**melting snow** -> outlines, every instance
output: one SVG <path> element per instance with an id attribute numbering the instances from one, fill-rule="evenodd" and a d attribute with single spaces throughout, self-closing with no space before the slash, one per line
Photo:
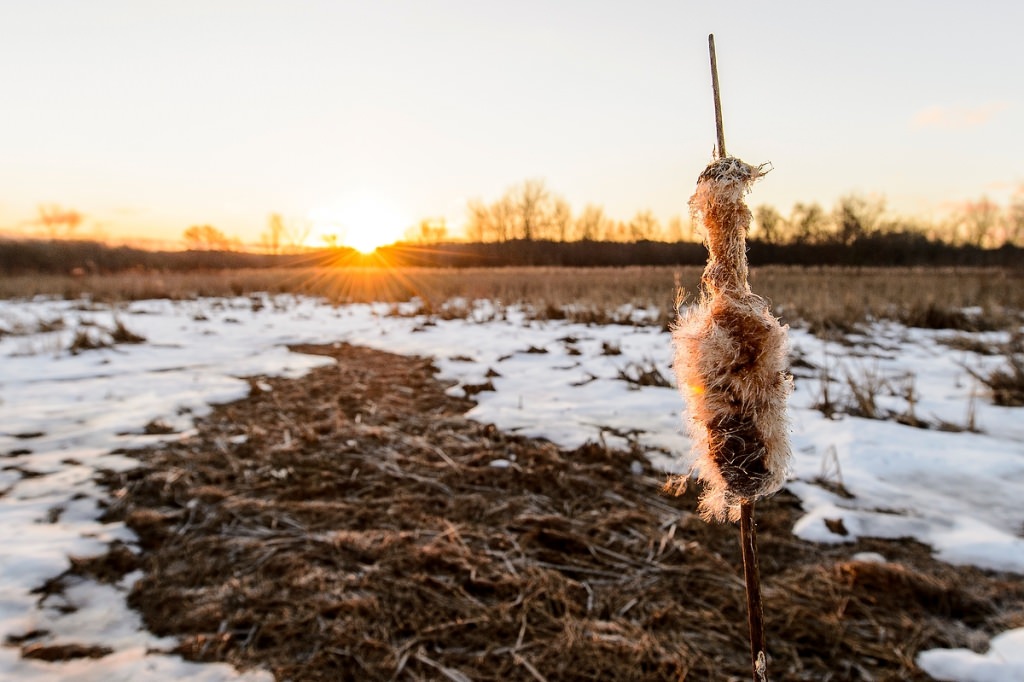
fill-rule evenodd
<path id="1" fill-rule="evenodd" d="M 451 391 L 491 382 L 495 390 L 476 393 L 472 418 L 572 448 L 589 440 L 642 448 L 658 467 L 684 471 L 688 441 L 682 430 L 682 402 L 673 386 L 640 386 L 626 379 L 653 370 L 672 383 L 670 336 L 654 326 L 604 326 L 532 321 L 515 308 L 496 316 L 486 302 L 470 302 L 470 319 L 448 321 L 390 315 L 391 305 L 330 306 L 311 299 L 285 296 L 188 301 L 140 301 L 113 309 L 68 301 L 0 302 L 0 457 L 0 637 L 20 637 L 37 630 L 45 644 L 72 643 L 110 647 L 115 652 L 103 658 L 51 663 L 20 658 L 18 647 L 0 647 L 0 678 L 24 680 L 270 680 L 269 672 L 240 673 L 225 665 L 196 665 L 164 653 L 174 642 L 147 634 L 124 602 L 132 576 L 116 586 L 77 581 L 61 596 L 39 600 L 29 591 L 68 568 L 68 557 L 101 553 L 109 541 L 134 539 L 125 526 L 97 522 L 104 493 L 93 481 L 96 471 L 135 466 L 123 450 L 190 434 L 193 418 L 208 411 L 211 404 L 243 398 L 252 389 L 246 378 L 258 375 L 297 376 L 331 359 L 288 352 L 287 343 L 347 341 L 397 353 L 433 355 L 443 376 L 459 382 Z M 990 406 L 972 374 L 1000 360 L 943 346 L 944 333 L 880 324 L 854 346 L 824 342 L 798 329 L 790 332 L 794 353 L 813 366 L 796 368 L 796 390 L 791 401 L 794 459 L 789 488 L 801 498 L 806 512 L 793 532 L 815 542 L 849 542 L 860 536 L 912 537 L 932 546 L 942 561 L 1024 573 L 1024 507 L 1024 422 L 1022 410 Z M 956 649 L 921 653 L 918 663 L 937 679 L 964 680 L 1024 680 L 1024 629 L 995 638 L 986 656 Z M 829 419 L 813 406 L 825 399 L 822 377 L 826 372 L 838 380 L 828 385 L 830 399 L 842 392 L 846 377 L 878 384 L 876 409 L 947 428 L 975 425 L 978 432 L 915 428 L 888 421 L 839 416 Z M 147 342 L 69 353 L 75 330 L 88 327 L 98 339 L 119 320 Z M 491 466 L 516 466 L 497 459 Z"/>

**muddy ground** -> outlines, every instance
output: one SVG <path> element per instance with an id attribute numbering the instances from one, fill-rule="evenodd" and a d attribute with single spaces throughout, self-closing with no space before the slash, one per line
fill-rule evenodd
<path id="1" fill-rule="evenodd" d="M 608 450 L 595 444 L 571 452 L 465 419 L 471 401 L 447 395 L 430 361 L 338 344 L 296 347 L 296 352 L 330 355 L 338 365 L 319 369 L 298 380 L 254 378 L 250 397 L 218 408 L 198 422 L 198 435 L 139 453 L 141 469 L 105 476 L 114 500 L 107 517 L 126 521 L 140 538 L 141 555 L 116 545 L 101 559 L 76 561 L 74 571 L 110 581 L 138 567 L 145 572 L 129 598 L 154 633 L 179 637 L 178 652 L 190 659 L 270 669 L 279 680 L 749 680 L 748 647 L 737 529 L 706 524 L 696 516 L 693 492 L 677 499 L 662 494 L 663 476 L 649 467 L 642 453 Z M 932 559 L 928 548 L 912 541 L 867 541 L 839 546 L 820 546 L 796 540 L 790 531 L 800 512 L 798 499 L 784 492 L 757 506 L 771 680 L 925 680 L 913 661 L 920 649 L 964 646 L 984 650 L 989 635 L 1024 624 L 1024 586 L 1020 577 L 942 564 Z M 889 563 L 860 562 L 850 557 L 865 550 L 882 553 Z"/>

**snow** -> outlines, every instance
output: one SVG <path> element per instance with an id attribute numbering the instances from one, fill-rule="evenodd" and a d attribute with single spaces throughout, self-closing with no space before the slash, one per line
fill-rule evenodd
<path id="1" fill-rule="evenodd" d="M 590 440 L 639 449 L 663 470 L 686 471 L 688 446 L 670 365 L 672 350 L 668 334 L 653 326 L 591 326 L 563 321 L 536 322 L 516 307 L 498 310 L 486 301 L 460 301 L 471 312 L 467 319 L 441 320 L 414 314 L 415 306 L 361 305 L 334 307 L 310 298 L 260 296 L 180 302 L 140 301 L 113 309 L 77 300 L 0 301 L 0 628 L 0 638 L 46 631 L 31 642 L 97 644 L 115 650 L 110 656 L 59 663 L 22 659 L 16 646 L 0 647 L 0 678 L 31 680 L 270 680 L 270 673 L 188 663 L 167 653 L 174 643 L 147 633 L 124 602 L 133 576 L 115 586 L 76 581 L 62 595 L 41 600 L 30 591 L 68 569 L 68 557 L 98 554 L 114 539 L 133 543 L 133 534 L 120 524 L 97 521 L 105 493 L 93 480 L 98 471 L 136 466 L 127 449 L 189 435 L 194 419 L 215 404 L 246 396 L 254 375 L 299 376 L 331 359 L 288 352 L 287 343 L 351 342 L 397 353 L 433 356 L 443 376 L 459 382 L 450 391 L 491 382 L 495 390 L 476 393 L 471 418 L 573 448 Z M 826 343 L 801 330 L 791 330 L 793 353 L 814 367 L 795 366 L 796 390 L 790 402 L 794 457 L 788 488 L 801 498 L 805 512 L 793 531 L 814 542 L 843 543 L 861 537 L 914 538 L 931 546 L 942 561 L 1024 574 L 1024 510 L 1018 502 L 1024 489 L 1024 421 L 1021 409 L 992 406 L 973 374 L 997 366 L 1002 358 L 954 350 L 941 342 L 953 334 L 877 323 L 861 337 Z M 938 680 L 1024 680 L 1024 630 L 995 637 L 989 654 L 938 649 L 920 654 L 919 664 Z M 838 414 L 828 419 L 815 407 L 826 395 L 837 403 L 851 400 L 849 384 L 873 385 L 877 410 L 930 423 L 929 429 Z M 78 328 L 102 339 L 118 320 L 147 341 L 73 353 L 67 351 Z M 670 386 L 640 386 L 623 378 L 656 371 Z M 990 332 L 976 337 L 993 343 L 1008 336 Z M 514 467 L 514 462 L 498 459 L 491 466 Z"/>
<path id="2" fill-rule="evenodd" d="M 1007 682 L 1024 680 L 1024 627 L 1003 633 L 993 638 L 990 643 L 990 650 L 985 654 L 979 654 L 966 649 L 934 650 L 924 652 L 919 655 L 917 663 L 924 671 L 937 680 L 956 682 Z"/>

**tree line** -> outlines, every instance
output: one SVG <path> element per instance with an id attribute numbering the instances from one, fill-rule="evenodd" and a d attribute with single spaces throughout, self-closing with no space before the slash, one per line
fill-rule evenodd
<path id="1" fill-rule="evenodd" d="M 345 247 L 325 248 L 298 254 L 271 254 L 234 251 L 152 251 L 80 240 L 20 240 L 0 239 L 0 275 L 48 274 L 85 275 L 125 272 L 174 272 L 252 268 L 372 266 L 462 268 L 475 267 L 544 266 L 555 267 L 703 265 L 707 254 L 700 242 L 632 242 L 528 240 L 516 239 L 503 242 L 449 242 L 430 245 L 402 242 L 380 248 L 370 257 Z M 914 232 L 864 234 L 848 244 L 797 242 L 783 245 L 750 238 L 748 255 L 752 267 L 774 264 L 806 266 L 982 266 L 1024 268 L 1024 249 L 1010 245 L 991 250 L 969 245 L 952 245 Z"/>
<path id="2" fill-rule="evenodd" d="M 578 214 L 574 214 L 570 205 L 562 196 L 550 190 L 542 179 L 528 179 L 508 189 L 504 195 L 489 204 L 477 198 L 467 204 L 466 239 L 471 242 L 503 242 L 515 240 L 532 241 L 611 241 L 618 242 L 663 241 L 672 242 L 694 240 L 692 230 L 679 216 L 672 217 L 664 226 L 651 210 L 641 209 L 628 221 L 614 220 L 597 204 L 587 204 Z"/>
<path id="3" fill-rule="evenodd" d="M 541 179 L 528 179 L 510 187 L 491 203 L 478 198 L 468 202 L 464 236 L 453 236 L 444 219 L 424 220 L 407 230 L 404 241 L 384 251 L 392 261 L 439 265 L 540 264 L 545 265 L 656 264 L 702 262 L 701 230 L 692 218 L 672 217 L 664 224 L 648 209 L 639 210 L 628 220 L 615 220 L 598 204 L 588 204 L 578 211 Z M 962 204 L 939 222 L 922 222 L 891 216 L 883 199 L 853 194 L 841 197 L 829 211 L 817 203 L 796 203 L 787 215 L 770 205 L 754 206 L 750 237 L 752 262 L 857 264 L 879 258 L 890 264 L 971 263 L 996 264 L 1024 246 L 1024 186 L 1003 206 L 985 198 Z M 183 231 L 181 241 L 190 253 L 208 253 L 202 257 L 179 258 L 126 247 L 107 248 L 91 240 L 78 238 L 85 216 L 76 210 L 52 204 L 38 206 L 38 218 L 29 222 L 39 228 L 40 239 L 0 241 L 0 269 L 5 272 L 49 270 L 51 261 L 58 272 L 68 270 L 61 263 L 73 262 L 78 269 L 118 270 L 128 267 L 179 268 L 194 264 L 264 263 L 250 256 L 300 256 L 299 263 L 318 258 L 308 242 L 312 226 L 308 221 L 286 221 L 279 213 L 270 214 L 255 249 L 259 252 L 233 257 L 211 255 L 246 251 L 246 245 L 211 225 L 193 225 Z M 336 255 L 346 250 L 335 234 L 324 237 L 322 247 Z M 435 257 L 424 256 L 420 247 L 444 245 Z M 1002 254 L 983 254 L 998 249 Z"/>
<path id="4" fill-rule="evenodd" d="M 750 238 L 772 245 L 797 245 L 852 244 L 858 240 L 888 234 L 912 233 L 952 245 L 982 248 L 997 248 L 1004 245 L 1024 246 L 1024 188 L 1020 189 L 1005 208 L 986 198 L 962 204 L 943 220 L 936 223 L 921 222 L 890 216 L 883 198 L 851 194 L 840 198 L 830 211 L 816 203 L 797 202 L 786 216 L 773 206 L 761 205 L 754 208 Z M 684 221 L 680 216 L 673 216 L 663 225 L 650 210 L 641 210 L 625 221 L 611 219 L 600 205 L 589 204 L 576 214 L 563 197 L 547 188 L 543 180 L 529 179 L 511 187 L 499 198 L 489 203 L 476 199 L 469 202 L 467 209 L 466 238 L 471 242 L 503 242 L 515 240 L 639 242 L 644 241 L 700 241 L 700 231 L 692 219 Z M 425 238 L 412 241 L 431 241 Z"/>
<path id="5" fill-rule="evenodd" d="M 0 275 L 19 275 L 41 273 L 80 276 L 134 271 L 141 272 L 182 272 L 247 268 L 291 267 L 328 265 L 353 256 L 355 251 L 347 248 L 327 249 L 307 254 L 268 254 L 229 250 L 154 251 L 124 246 L 111 246 L 99 241 L 64 239 L 54 240 L 32 239 L 0 239 Z"/>
<path id="6" fill-rule="evenodd" d="M 796 203 L 788 216 L 783 216 L 775 207 L 764 205 L 756 207 L 753 212 L 753 236 L 762 241 L 773 244 L 831 244 L 849 245 L 863 238 L 906 233 L 922 235 L 932 240 L 952 245 L 979 248 L 997 248 L 1003 245 L 1024 247 L 1024 188 L 1004 208 L 987 198 L 962 203 L 941 221 L 929 223 L 889 217 L 884 199 L 852 195 L 842 196 L 831 211 L 826 211 L 817 203 Z"/>

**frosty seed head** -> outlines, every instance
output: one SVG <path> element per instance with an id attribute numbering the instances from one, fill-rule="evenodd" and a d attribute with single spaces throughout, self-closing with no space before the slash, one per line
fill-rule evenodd
<path id="1" fill-rule="evenodd" d="M 706 519 L 737 519 L 739 504 L 773 494 L 784 482 L 789 456 L 785 404 L 792 380 L 786 373 L 787 331 L 771 313 L 765 300 L 749 291 L 745 237 L 752 215 L 742 200 L 752 183 L 763 174 L 761 170 L 730 156 L 714 161 L 699 177 L 696 191 L 690 201 L 691 211 L 704 221 L 709 257 L 702 279 L 703 293 L 697 306 L 681 315 L 673 329 L 675 352 L 674 366 L 681 391 L 689 406 L 689 432 L 693 443 L 694 467 L 705 486 L 700 508 Z M 684 478 L 668 484 L 678 490 L 686 484 Z"/>

